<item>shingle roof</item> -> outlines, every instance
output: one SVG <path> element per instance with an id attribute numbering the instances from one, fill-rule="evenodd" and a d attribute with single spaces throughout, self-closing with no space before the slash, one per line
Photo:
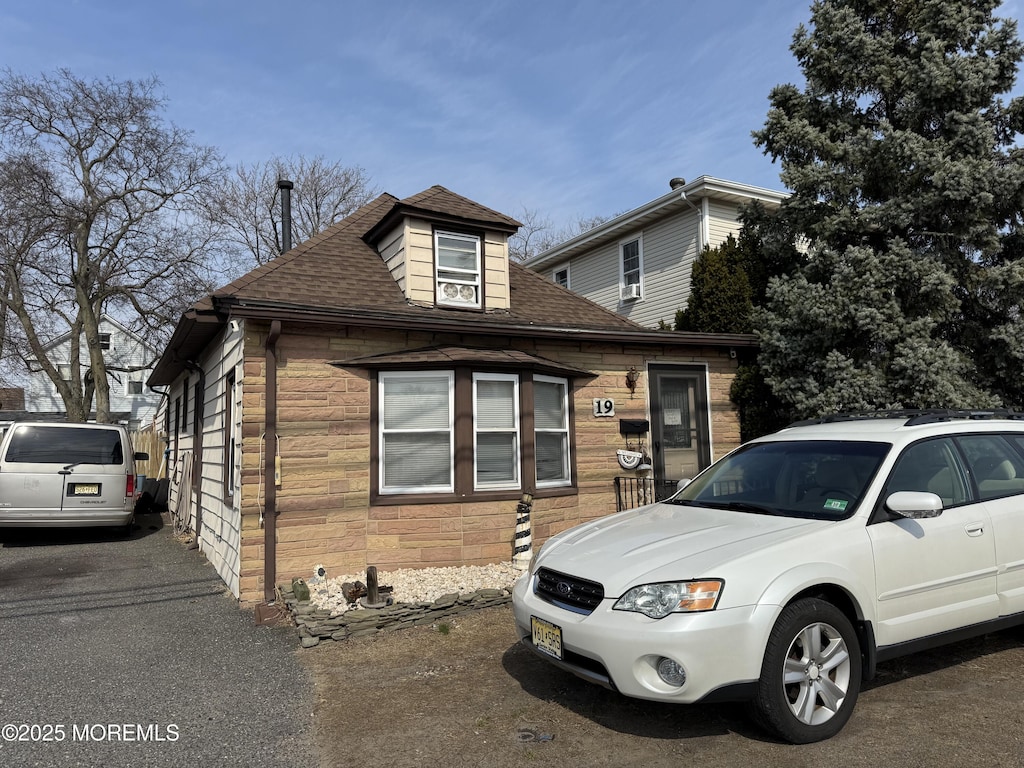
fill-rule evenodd
<path id="1" fill-rule="evenodd" d="M 279 257 L 219 289 L 195 306 L 199 309 L 213 309 L 216 303 L 236 304 L 270 302 L 322 310 L 362 310 L 394 316 L 459 318 L 468 327 L 478 324 L 540 324 L 575 328 L 637 330 L 642 327 L 514 263 L 510 263 L 510 311 L 472 312 L 456 309 L 410 305 L 378 252 L 366 242 L 364 237 L 396 209 L 425 211 L 514 229 L 518 222 L 437 186 L 402 201 L 389 194 L 381 195 L 345 219 Z"/>
<path id="2" fill-rule="evenodd" d="M 148 381 L 151 386 L 170 384 L 189 360 L 197 360 L 231 316 L 401 328 L 416 327 L 466 334 L 483 334 L 528 337 L 627 338 L 638 343 L 677 343 L 754 346 L 754 336 L 734 335 L 680 334 L 652 331 L 563 288 L 516 263 L 509 263 L 510 309 L 483 312 L 413 304 L 407 300 L 373 243 L 404 215 L 418 215 L 437 222 L 456 223 L 509 233 L 521 226 L 515 220 L 436 185 L 404 200 L 384 193 L 333 226 L 200 300 L 184 315 Z"/>
<path id="3" fill-rule="evenodd" d="M 509 367 L 520 368 L 527 366 L 542 372 L 546 370 L 563 375 L 567 373 L 576 376 L 594 376 L 591 371 L 527 353 L 520 350 L 495 348 L 476 348 L 453 345 L 443 345 L 412 350 L 363 356 L 331 362 L 334 366 L 375 369 L 397 366 L 404 368 L 446 366 L 465 364 L 484 364 L 495 367 Z"/>

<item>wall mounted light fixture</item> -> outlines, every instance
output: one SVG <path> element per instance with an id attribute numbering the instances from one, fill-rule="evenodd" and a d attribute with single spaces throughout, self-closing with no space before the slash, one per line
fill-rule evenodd
<path id="1" fill-rule="evenodd" d="M 635 392 L 636 387 L 640 374 L 635 366 L 631 366 L 626 374 L 626 385 L 632 396 Z"/>

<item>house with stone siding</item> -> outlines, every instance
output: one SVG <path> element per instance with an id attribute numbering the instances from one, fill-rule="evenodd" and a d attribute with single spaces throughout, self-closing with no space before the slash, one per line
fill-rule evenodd
<path id="1" fill-rule="evenodd" d="M 340 222 L 201 300 L 184 314 L 147 383 L 168 392 L 169 500 L 234 595 L 247 605 L 275 599 L 275 585 L 309 575 L 318 563 L 334 576 L 364 570 L 488 564 L 512 559 L 518 503 L 531 493 L 533 546 L 577 523 L 613 513 L 623 504 L 615 486 L 650 490 L 652 480 L 667 484 L 692 474 L 739 444 L 738 416 L 728 396 L 737 349 L 755 344 L 752 336 L 673 333 L 645 328 L 509 260 L 507 242 L 519 222 L 437 185 L 404 200 L 385 193 Z"/>

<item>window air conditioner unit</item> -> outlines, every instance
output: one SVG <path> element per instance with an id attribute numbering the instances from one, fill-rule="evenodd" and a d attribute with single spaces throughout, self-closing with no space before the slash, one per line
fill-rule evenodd
<path id="1" fill-rule="evenodd" d="M 465 284 L 447 283 L 439 283 L 439 292 L 442 300 L 446 303 L 455 303 L 476 304 L 477 299 L 475 286 Z"/>
<path id="2" fill-rule="evenodd" d="M 634 300 L 641 298 L 640 285 L 638 284 L 628 284 L 621 287 L 621 298 L 623 301 Z"/>

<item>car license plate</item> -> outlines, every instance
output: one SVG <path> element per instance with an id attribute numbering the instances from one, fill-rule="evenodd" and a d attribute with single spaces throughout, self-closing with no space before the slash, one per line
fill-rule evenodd
<path id="1" fill-rule="evenodd" d="M 537 649 L 558 659 L 562 659 L 562 628 L 534 616 L 531 619 L 533 643 Z"/>
<path id="2" fill-rule="evenodd" d="M 89 484 L 77 483 L 70 485 L 69 492 L 69 496 L 98 496 L 100 492 L 100 484 Z"/>

